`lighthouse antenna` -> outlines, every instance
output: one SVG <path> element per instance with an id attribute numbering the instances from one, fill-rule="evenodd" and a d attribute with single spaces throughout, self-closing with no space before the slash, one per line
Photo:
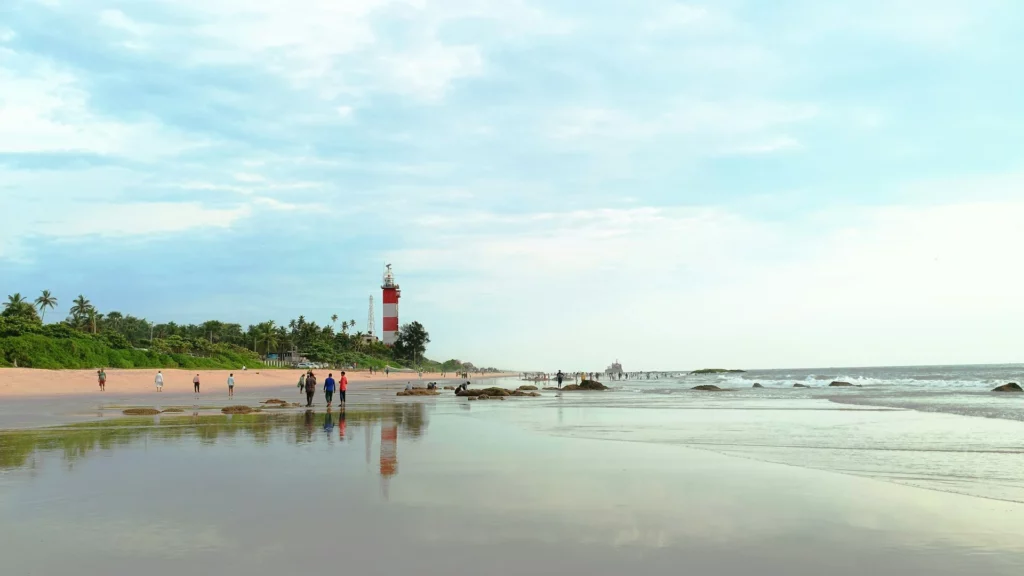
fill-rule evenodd
<path id="1" fill-rule="evenodd" d="M 371 339 L 375 336 L 375 321 L 374 304 L 374 300 L 372 295 L 369 296 L 368 318 L 367 329 L 367 333 Z"/>

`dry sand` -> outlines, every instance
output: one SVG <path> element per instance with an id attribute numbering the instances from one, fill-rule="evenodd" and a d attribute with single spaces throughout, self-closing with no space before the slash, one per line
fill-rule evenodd
<path id="1" fill-rule="evenodd" d="M 0 368 L 0 397 L 24 397 L 99 393 L 97 370 L 45 370 L 22 368 Z M 164 392 L 191 392 L 194 375 L 199 374 L 203 391 L 226 389 L 228 374 L 234 374 L 237 391 L 279 387 L 283 385 L 295 386 L 303 369 L 252 369 L 247 371 L 163 369 Z M 107 392 L 130 393 L 156 392 L 155 381 L 156 369 L 107 369 Z M 388 377 L 363 371 L 346 371 L 351 390 L 374 388 L 373 384 L 385 385 L 389 383 L 397 385 L 410 381 L 417 383 L 421 380 L 416 373 L 393 373 Z M 340 370 L 319 369 L 314 371 L 318 378 L 318 389 L 329 372 L 339 378 Z M 442 380 L 440 373 L 423 373 L 422 382 Z M 485 376 L 471 375 L 470 380 L 508 376 L 513 374 L 490 374 Z"/>

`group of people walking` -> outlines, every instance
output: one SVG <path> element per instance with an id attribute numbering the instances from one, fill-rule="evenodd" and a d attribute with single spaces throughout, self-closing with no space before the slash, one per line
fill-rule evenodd
<path id="1" fill-rule="evenodd" d="M 154 381 L 157 392 L 162 392 L 164 385 L 164 377 L 161 370 L 157 372 Z M 227 379 L 228 395 L 229 398 L 234 396 L 235 379 L 234 378 L 233 373 L 230 373 Z M 200 376 L 197 372 L 193 379 L 193 390 L 195 394 L 200 394 L 200 387 L 201 383 Z"/>
<path id="2" fill-rule="evenodd" d="M 340 380 L 336 381 L 333 377 L 333 373 L 329 373 L 328 377 L 324 381 L 323 386 L 326 402 L 328 407 L 332 406 L 333 399 L 336 389 L 338 393 L 339 404 L 344 404 L 346 401 L 346 394 L 348 386 L 348 381 L 345 371 L 340 372 Z M 300 376 L 297 386 L 301 392 L 305 392 L 307 402 L 306 406 L 311 407 L 316 392 L 317 378 L 311 369 L 304 374 Z"/>
<path id="3" fill-rule="evenodd" d="M 162 371 L 158 371 L 154 378 L 155 387 L 157 392 L 163 392 L 165 382 Z M 104 369 L 100 369 L 97 374 L 100 391 L 105 391 L 107 376 Z M 234 393 L 235 380 L 232 372 L 227 379 L 228 397 L 233 397 Z M 193 379 L 193 390 L 195 394 L 200 394 L 200 376 L 197 372 Z"/>
<path id="4" fill-rule="evenodd" d="M 335 393 L 338 392 L 339 404 L 345 404 L 348 385 L 347 372 L 341 371 L 340 380 L 336 381 L 332 373 L 324 380 L 323 388 L 328 408 L 332 405 Z M 307 395 L 307 407 L 311 407 L 316 390 L 317 380 L 314 371 L 310 370 L 300 376 L 297 387 Z M 154 378 L 154 382 L 157 392 L 163 392 L 165 380 L 162 371 L 158 371 Z M 100 391 L 105 391 L 107 375 L 104 369 L 99 369 L 97 375 Z M 228 398 L 234 397 L 235 378 L 232 372 L 227 378 Z M 193 379 L 193 390 L 195 394 L 200 394 L 201 383 L 200 376 L 197 372 Z"/>

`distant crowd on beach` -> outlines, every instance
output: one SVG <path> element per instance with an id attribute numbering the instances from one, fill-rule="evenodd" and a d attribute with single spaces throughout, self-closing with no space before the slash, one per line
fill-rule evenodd
<path id="1" fill-rule="evenodd" d="M 586 372 L 586 371 L 566 373 L 559 370 L 555 373 L 535 372 L 526 372 L 520 373 L 520 380 L 538 382 L 545 381 L 556 381 L 559 387 L 570 379 L 576 384 L 585 380 L 601 381 L 603 377 L 613 381 L 630 380 L 648 380 L 672 377 L 671 373 L 655 372 L 610 372 L 604 371 Z"/>
<path id="2" fill-rule="evenodd" d="M 341 371 L 339 380 L 335 379 L 332 371 L 323 382 L 323 390 L 328 406 L 331 406 L 336 392 L 340 402 L 344 403 L 348 385 L 348 378 L 345 371 Z M 307 395 L 307 406 L 311 406 L 312 399 L 316 392 L 318 381 L 317 377 L 312 368 L 302 372 L 297 385 L 301 392 Z M 156 392 L 163 393 L 165 385 L 165 377 L 161 369 L 152 377 Z M 108 377 L 105 368 L 100 368 L 96 373 L 99 390 L 105 393 Z M 233 372 L 227 376 L 225 381 L 228 397 L 233 398 L 236 385 L 236 380 Z M 200 373 L 196 373 L 192 379 L 193 393 L 197 395 L 201 393 L 202 379 Z M 464 379 L 469 378 L 470 372 L 461 370 L 453 373 L 456 377 Z M 381 373 L 381 369 L 371 367 L 367 370 L 371 376 Z M 392 369 L 386 365 L 383 369 L 386 378 L 390 378 Z M 441 371 L 442 379 L 450 374 L 446 371 Z M 418 378 L 423 379 L 423 371 L 418 371 Z M 246 367 L 242 366 L 242 371 L 246 371 Z M 410 371 L 401 371 L 407 373 Z"/>
<path id="3" fill-rule="evenodd" d="M 102 368 L 96 372 L 100 391 L 106 392 L 107 375 L 104 368 Z M 154 378 L 154 384 L 157 392 L 163 392 L 165 381 L 162 371 L 158 371 Z M 230 373 L 226 381 L 227 389 L 229 398 L 234 396 L 234 390 L 236 382 L 233 373 Z M 193 384 L 193 394 L 200 394 L 201 384 L 200 374 L 198 372 L 192 380 Z"/>

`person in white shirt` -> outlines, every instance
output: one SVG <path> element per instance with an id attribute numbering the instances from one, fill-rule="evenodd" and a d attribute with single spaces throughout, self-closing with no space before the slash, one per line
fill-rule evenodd
<path id="1" fill-rule="evenodd" d="M 157 392 L 162 392 L 163 387 L 164 383 L 164 379 L 161 372 L 159 370 L 155 378 L 155 382 Z"/>
<path id="2" fill-rule="evenodd" d="M 235 378 L 234 380 L 233 374 L 230 374 L 227 380 L 228 390 L 229 394 L 229 398 L 234 396 L 233 395 L 233 391 L 235 383 Z"/>

